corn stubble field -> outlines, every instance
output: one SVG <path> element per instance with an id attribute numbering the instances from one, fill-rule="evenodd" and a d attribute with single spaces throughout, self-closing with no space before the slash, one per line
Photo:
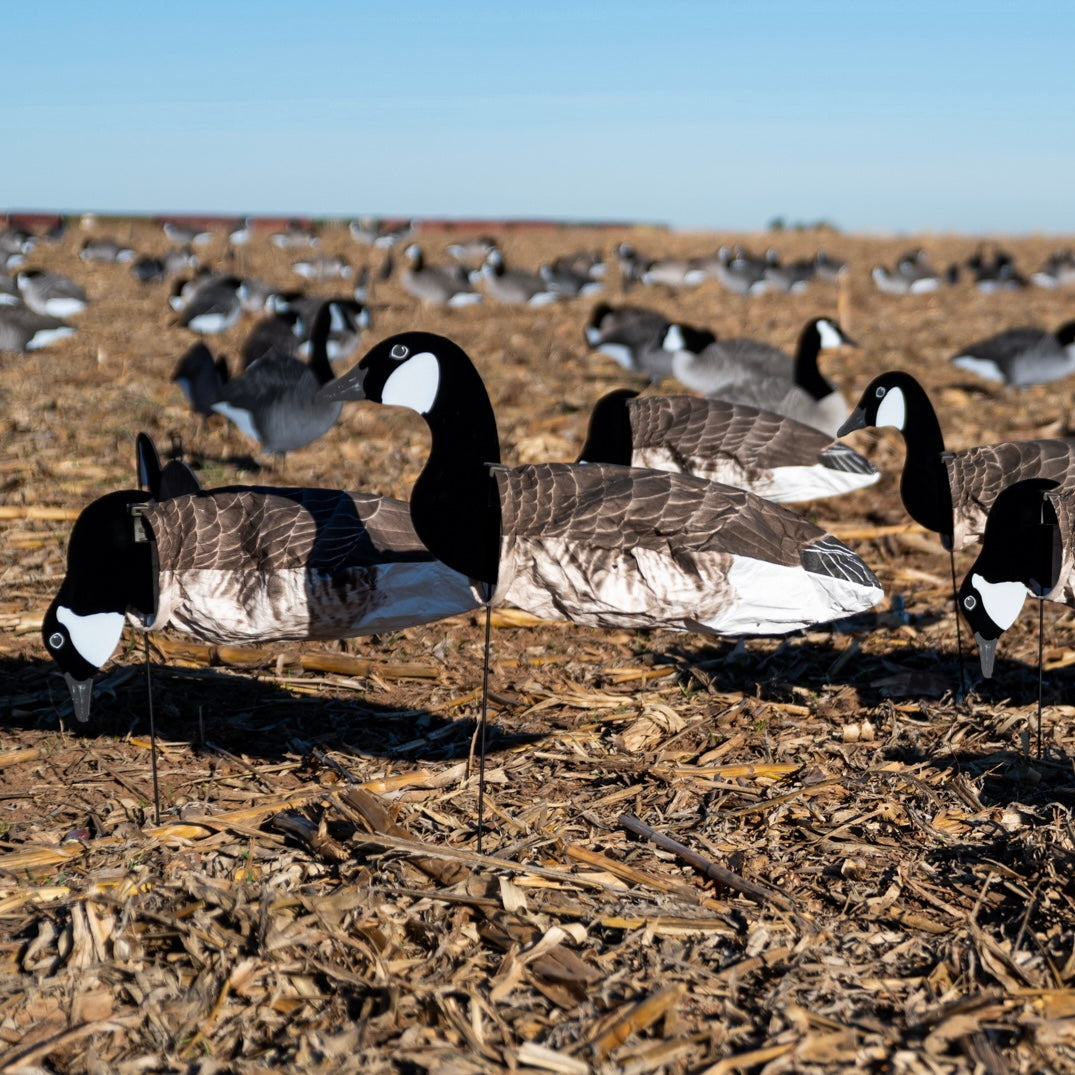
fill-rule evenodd
<path id="1" fill-rule="evenodd" d="M 193 335 L 171 323 L 166 284 L 139 285 L 125 266 L 79 262 L 80 231 L 30 259 L 82 281 L 92 301 L 73 338 L 44 353 L 0 357 L 0 673 L 0 1072 L 787 1072 L 1075 1072 L 1075 703 L 1075 625 L 1062 606 L 1046 606 L 1044 756 L 1034 750 L 1038 614 L 1031 606 L 1001 642 L 995 678 L 959 699 L 948 560 L 936 537 L 908 524 L 897 490 L 904 447 L 894 431 L 849 436 L 885 474 L 872 489 L 805 508 L 858 551 L 882 580 L 887 600 L 872 613 L 782 639 L 724 640 L 663 632 L 606 632 L 498 613 L 494 619 L 485 839 L 477 852 L 475 776 L 466 777 L 481 684 L 483 624 L 476 615 L 348 642 L 217 650 L 170 632 L 150 636 L 162 817 L 154 821 L 142 636 L 130 636 L 97 684 L 91 725 L 75 727 L 65 686 L 44 655 L 37 625 L 62 576 L 70 518 L 93 497 L 134 483 L 133 434 L 146 429 L 165 450 L 178 433 L 207 486 L 239 480 L 358 488 L 405 497 L 429 448 L 426 427 L 416 415 L 352 403 L 323 440 L 256 474 L 235 465 L 251 446 L 217 419 L 199 431 L 169 375 Z M 1071 383 L 1018 391 L 989 386 L 947 365 L 957 346 L 1016 323 L 1053 327 L 1072 315 L 1075 294 L 1058 289 L 984 295 L 965 282 L 923 296 L 881 296 L 868 277 L 913 242 L 810 232 L 740 236 L 548 228 L 502 232 L 507 263 L 531 268 L 554 255 L 629 239 L 647 255 L 702 254 L 738 237 L 758 250 L 775 238 L 786 260 L 825 248 L 851 265 L 845 294 L 817 281 L 803 294 L 730 295 L 711 282 L 686 291 L 637 288 L 627 298 L 726 335 L 750 334 L 791 349 L 806 318 L 835 313 L 861 345 L 822 363 L 852 402 L 876 371 L 910 369 L 930 390 L 951 448 L 1069 431 Z M 450 334 L 471 354 L 489 385 L 507 462 L 574 458 L 594 399 L 630 378 L 582 342 L 590 299 L 533 310 L 490 304 L 447 312 L 419 309 L 393 278 L 377 286 L 368 342 L 414 326 Z M 259 232 L 242 252 L 239 270 L 292 287 L 291 259 Z M 153 223 L 117 223 L 110 233 L 149 253 L 170 245 Z M 973 253 L 968 237 L 919 237 L 940 266 Z M 1031 238 L 1006 243 L 1023 269 L 1034 269 L 1058 243 Z M 380 264 L 341 227 L 325 231 L 321 249 Z M 235 357 L 250 317 L 210 344 Z M 443 234 L 420 236 L 429 261 L 442 261 Z M 605 297 L 621 301 L 614 261 Z M 223 261 L 222 236 L 205 259 Z"/>

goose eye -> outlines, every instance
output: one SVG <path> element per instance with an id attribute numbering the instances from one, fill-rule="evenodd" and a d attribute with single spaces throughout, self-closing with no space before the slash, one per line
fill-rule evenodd
<path id="1" fill-rule="evenodd" d="M 409 354 L 409 350 L 407 346 L 402 344 L 396 344 L 391 348 L 390 357 L 396 360 L 402 360 L 407 358 Z"/>
<path id="2" fill-rule="evenodd" d="M 963 600 L 963 605 L 966 610 L 971 611 L 977 606 L 977 599 L 972 595 L 968 595 Z"/>
<path id="3" fill-rule="evenodd" d="M 48 644 L 51 649 L 56 650 L 61 649 L 65 641 L 64 636 L 59 632 L 53 632 L 48 639 Z"/>
<path id="4" fill-rule="evenodd" d="M 887 391 L 887 389 L 883 386 L 878 386 L 875 391 L 876 398 L 880 399 L 884 397 Z"/>

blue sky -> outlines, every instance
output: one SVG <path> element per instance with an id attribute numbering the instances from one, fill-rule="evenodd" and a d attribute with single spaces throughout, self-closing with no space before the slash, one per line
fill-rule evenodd
<path id="1" fill-rule="evenodd" d="M 276 2 L 83 3 L 55 0 L 6 12 L 4 207 L 96 211 L 609 219 L 667 222 L 678 228 L 758 229 L 779 215 L 792 222 L 827 219 L 849 232 L 1075 233 L 1075 6 L 1067 2 L 772 0 L 592 4 Z"/>

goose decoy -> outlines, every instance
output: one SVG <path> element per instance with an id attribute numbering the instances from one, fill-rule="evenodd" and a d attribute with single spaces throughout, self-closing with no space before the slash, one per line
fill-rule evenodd
<path id="1" fill-rule="evenodd" d="M 194 413 L 204 419 L 215 415 L 214 405 L 218 400 L 221 387 L 229 381 L 230 373 L 226 359 L 222 356 L 215 357 L 204 342 L 198 341 L 185 352 L 178 362 L 172 378 L 186 397 Z"/>
<path id="2" fill-rule="evenodd" d="M 18 272 L 15 279 L 26 306 L 37 313 L 59 318 L 65 318 L 83 312 L 89 302 L 85 290 L 70 278 L 60 273 L 34 269 L 26 269 Z"/>
<path id="3" fill-rule="evenodd" d="M 1064 287 L 1075 283 L 1075 256 L 1071 249 L 1063 249 L 1052 252 L 1046 260 L 1041 269 L 1037 270 L 1032 276 L 1033 283 L 1040 287 L 1050 288 Z"/>
<path id="4" fill-rule="evenodd" d="M 686 396 L 640 396 L 632 390 L 622 389 L 608 393 L 595 403 L 579 462 L 599 462 L 691 474 L 719 483 L 745 489 L 773 502 L 794 502 L 839 495 L 874 484 L 881 474 L 859 453 L 819 431 L 788 418 L 748 406 Z"/>
<path id="5" fill-rule="evenodd" d="M 468 579 L 434 559 L 415 536 L 407 503 L 371 494 L 322 489 L 233 486 L 203 491 L 187 467 L 172 461 L 149 478 L 150 491 L 123 490 L 105 495 L 85 508 L 73 526 L 68 543 L 66 575 L 42 622 L 44 646 L 66 676 L 78 721 L 88 720 L 93 677 L 115 652 L 126 618 L 147 631 L 170 626 L 208 642 L 234 644 L 337 638 L 395 630 L 475 609 L 480 604 Z"/>
<path id="6" fill-rule="evenodd" d="M 1075 483 L 1075 441 L 1044 439 L 1001 443 L 951 452 L 945 450 L 940 423 L 927 393 L 913 375 L 900 371 L 888 371 L 873 379 L 863 392 L 860 401 L 836 434 L 841 437 L 861 428 L 890 426 L 900 431 L 905 443 L 905 460 L 899 489 L 906 512 L 918 523 L 939 535 L 949 551 L 959 550 L 981 539 L 989 510 L 1002 488 L 1028 478 L 1047 478 L 1062 485 Z"/>
<path id="7" fill-rule="evenodd" d="M 23 306 L 3 303 L 0 307 L 0 352 L 21 353 L 40 349 L 73 334 L 76 330 L 70 325 L 58 318 L 38 313 Z"/>
<path id="8" fill-rule="evenodd" d="M 133 261 L 136 256 L 135 250 L 108 237 L 96 237 L 87 239 L 83 244 L 79 254 L 80 259 L 84 261 L 111 262 L 126 262 Z"/>
<path id="9" fill-rule="evenodd" d="M 672 365 L 674 376 L 686 386 L 707 396 L 750 405 L 786 416 L 833 435 L 847 414 L 848 406 L 841 393 L 818 369 L 818 357 L 821 351 L 856 345 L 834 319 L 813 318 L 801 330 L 794 360 L 768 343 L 748 338 L 720 339 L 697 352 L 690 347 L 678 347 Z"/>
<path id="10" fill-rule="evenodd" d="M 297 355 L 306 329 L 302 316 L 296 310 L 283 310 L 278 313 L 266 315 L 257 321 L 249 331 L 240 348 L 240 362 L 242 370 L 248 368 L 260 359 L 276 355 Z M 226 362 L 222 359 L 217 359 L 217 367 L 223 366 L 226 372 Z M 206 346 L 200 343 L 194 348 Z"/>
<path id="11" fill-rule="evenodd" d="M 871 275 L 877 289 L 886 294 L 922 294 L 937 290 L 942 284 L 942 277 L 933 267 L 924 251 L 920 249 L 906 252 L 898 260 L 893 271 L 882 265 L 873 266 Z"/>
<path id="12" fill-rule="evenodd" d="M 662 285 L 670 288 L 693 287 L 703 283 L 709 276 L 707 269 L 693 260 L 680 258 L 668 258 L 649 261 L 638 275 L 641 282 L 648 285 Z"/>
<path id="13" fill-rule="evenodd" d="M 883 596 L 875 576 L 851 550 L 800 516 L 751 494 L 691 476 L 605 464 L 540 464 L 503 468 L 495 419 L 482 379 L 464 351 L 449 339 L 425 332 L 407 332 L 377 343 L 352 370 L 320 392 L 328 400 L 362 399 L 410 408 L 423 416 L 432 433 L 431 451 L 412 491 L 411 514 L 419 539 L 444 563 L 483 585 L 490 604 L 508 603 L 544 618 L 557 617 L 592 626 L 673 629 L 735 635 L 781 633 L 869 608 Z"/>
<path id="14" fill-rule="evenodd" d="M 978 556 L 958 590 L 957 607 L 971 628 L 977 643 L 982 674 L 986 678 L 992 677 L 998 639 L 1014 623 L 1028 595 L 1075 606 L 1075 591 L 1072 587 L 1075 550 L 1075 506 L 1070 489 L 1062 490 L 1054 480 L 1029 478 L 1001 489 L 989 511 Z"/>
<path id="15" fill-rule="evenodd" d="M 591 271 L 597 266 L 592 262 L 585 268 L 581 267 L 586 263 L 580 258 L 569 257 L 556 259 L 539 267 L 539 273 L 550 289 L 566 298 L 575 298 L 600 292 L 604 288 L 603 280 L 598 276 L 591 275 Z"/>
<path id="16" fill-rule="evenodd" d="M 312 354 L 308 364 L 289 354 L 271 354 L 258 359 L 234 379 L 224 380 L 207 349 L 188 352 L 172 377 L 187 394 L 196 413 L 216 412 L 224 415 L 266 452 L 281 455 L 305 446 L 322 436 L 336 423 L 342 405 L 317 398 L 318 390 L 334 378 L 325 345 L 332 316 L 329 303 L 323 303 L 315 318 L 311 336 Z"/>
<path id="17" fill-rule="evenodd" d="M 482 302 L 483 296 L 475 290 L 465 269 L 457 264 L 441 267 L 434 267 L 426 264 L 422 248 L 416 243 L 410 243 L 404 253 L 407 263 L 401 274 L 400 281 L 404 289 L 413 297 L 427 305 L 456 307 L 476 304 Z"/>
<path id="18" fill-rule="evenodd" d="M 365 303 L 353 298 L 338 297 L 327 300 L 329 311 L 328 330 L 324 345 L 327 357 L 333 362 L 349 357 L 357 347 L 363 332 L 371 326 L 370 308 Z M 303 323 L 309 327 L 298 347 L 299 356 L 308 359 L 313 355 L 313 326 L 316 321 L 317 310 L 315 308 L 308 317 L 304 317 Z"/>
<path id="19" fill-rule="evenodd" d="M 1020 290 L 1028 285 L 1028 279 L 1017 270 L 1012 256 L 1004 250 L 994 249 L 991 257 L 986 256 L 984 250 L 980 249 L 966 261 L 966 266 L 971 272 L 974 285 L 980 292 L 988 294 L 1003 291 Z"/>
<path id="20" fill-rule="evenodd" d="M 229 275 L 222 276 L 212 275 L 206 277 L 186 300 L 180 312 L 179 324 L 199 334 L 214 334 L 225 331 L 236 324 L 243 312 L 244 281 L 237 276 Z"/>
<path id="21" fill-rule="evenodd" d="M 502 254 L 498 248 L 493 248 L 486 257 L 481 270 L 484 289 L 490 297 L 503 304 L 539 306 L 547 305 L 559 300 L 561 296 L 551 289 L 540 275 L 522 270 L 507 268 Z"/>
<path id="22" fill-rule="evenodd" d="M 313 281 L 323 281 L 343 279 L 349 279 L 353 274 L 353 270 L 349 262 L 341 256 L 324 254 L 305 258 L 291 263 L 292 271 L 306 279 Z"/>
<path id="23" fill-rule="evenodd" d="M 624 305 L 615 307 L 601 302 L 593 310 L 584 331 L 587 346 L 611 358 L 626 370 L 645 374 L 655 382 L 671 375 L 674 351 L 688 348 L 698 353 L 717 339 L 711 331 L 679 323 L 672 323 L 660 312 L 644 307 Z"/>
<path id="24" fill-rule="evenodd" d="M 227 235 L 228 243 L 233 246 L 242 246 L 249 242 L 253 231 L 249 217 L 241 217 L 234 222 L 229 228 Z"/>
<path id="25" fill-rule="evenodd" d="M 319 246 L 319 239 L 313 228 L 304 224 L 300 221 L 292 220 L 286 224 L 284 230 L 272 232 L 269 237 L 270 242 L 278 248 L 287 250 L 294 249 L 312 248 Z"/>
<path id="26" fill-rule="evenodd" d="M 736 294 L 747 295 L 760 293 L 768 289 L 769 284 L 766 278 L 768 259 L 755 257 L 740 246 L 733 250 L 722 246 L 714 256 L 706 260 L 705 265 L 709 273 L 724 289 Z"/>
<path id="27" fill-rule="evenodd" d="M 266 306 L 276 316 L 294 320 L 294 330 L 300 340 L 296 353 L 303 358 L 310 358 L 312 327 L 321 305 L 327 301 L 329 308 L 329 324 L 325 347 L 328 358 L 335 361 L 349 356 L 357 346 L 362 332 L 370 327 L 371 321 L 369 307 L 363 302 L 353 298 L 335 297 L 327 300 L 301 293 L 277 292 L 267 301 Z"/>
<path id="28" fill-rule="evenodd" d="M 835 283 L 847 276 L 848 270 L 847 263 L 829 254 L 824 250 L 817 250 L 814 259 L 814 275 L 819 279 L 828 283 Z"/>
<path id="29" fill-rule="evenodd" d="M 206 229 L 202 229 L 192 225 L 188 225 L 169 220 L 162 224 L 163 233 L 172 241 L 184 245 L 206 245 L 214 239 L 213 231 Z"/>
<path id="30" fill-rule="evenodd" d="M 496 240 L 488 236 L 479 236 L 472 238 L 454 241 L 445 246 L 445 251 L 451 258 L 469 268 L 478 269 L 488 255 L 497 245 Z"/>
<path id="31" fill-rule="evenodd" d="M 949 360 L 956 367 L 970 371 L 985 379 L 1019 387 L 1050 382 L 1075 373 L 1075 319 L 1063 324 L 1053 333 L 1030 326 L 1014 327 L 963 348 Z"/>

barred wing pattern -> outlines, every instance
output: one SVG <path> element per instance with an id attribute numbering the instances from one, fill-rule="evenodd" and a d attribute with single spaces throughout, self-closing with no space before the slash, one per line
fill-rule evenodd
<path id="1" fill-rule="evenodd" d="M 1051 439 L 1004 443 L 973 448 L 956 453 L 944 453 L 942 457 L 947 473 L 952 497 L 954 516 L 954 547 L 959 550 L 981 540 L 989 510 L 1002 489 L 1024 479 L 1049 478 L 1066 487 L 1075 483 L 1075 442 Z"/>
<path id="2" fill-rule="evenodd" d="M 749 493 L 690 476 L 596 464 L 543 464 L 495 471 L 502 502 L 501 572 L 494 602 L 511 604 L 548 618 L 568 618 L 582 624 L 607 627 L 659 627 L 724 634 L 785 632 L 871 607 L 883 596 L 878 582 L 858 557 L 805 519 Z"/>
<path id="3" fill-rule="evenodd" d="M 432 558 L 414 533 L 407 503 L 388 498 L 320 489 L 262 489 L 238 486 L 151 503 L 144 517 L 156 540 L 160 572 L 160 599 L 154 628 L 170 624 L 210 641 L 233 643 L 290 639 L 328 639 L 397 629 L 475 608 L 479 604 L 467 579 Z"/>
<path id="4" fill-rule="evenodd" d="M 744 404 L 684 396 L 642 396 L 628 401 L 634 451 L 633 466 L 694 474 L 709 480 L 746 489 L 775 502 L 789 502 L 836 495 L 874 483 L 881 476 L 867 459 L 820 430 L 775 413 Z"/>

